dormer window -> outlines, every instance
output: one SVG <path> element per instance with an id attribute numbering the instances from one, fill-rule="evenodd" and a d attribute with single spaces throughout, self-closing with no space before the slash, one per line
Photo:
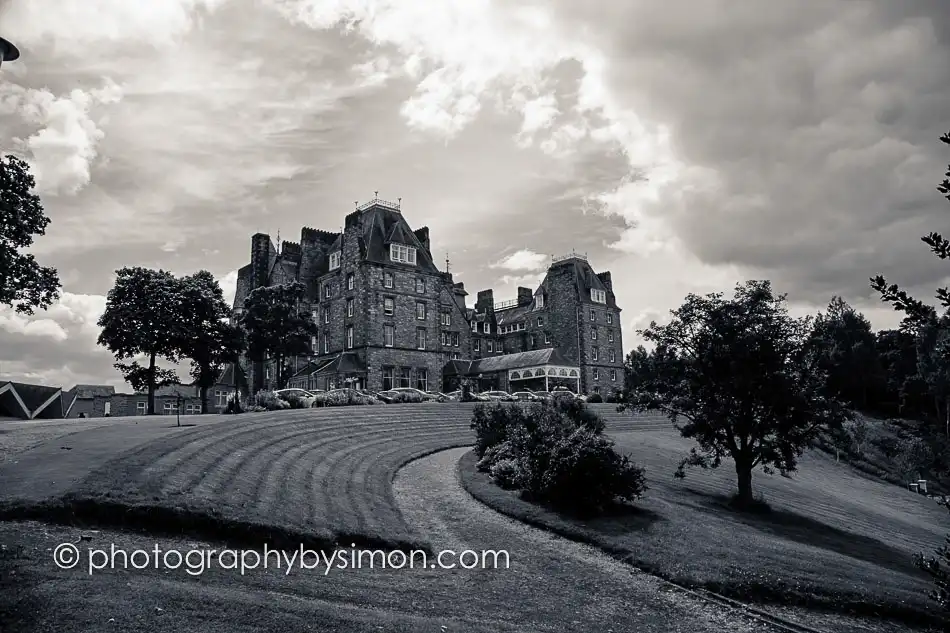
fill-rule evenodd
<path id="1" fill-rule="evenodd" d="M 591 291 L 591 300 L 597 303 L 606 304 L 606 291 L 592 288 Z"/>
<path id="2" fill-rule="evenodd" d="M 536 295 L 536 307 L 539 309 L 544 308 L 544 294 L 540 293 Z"/>
<path id="3" fill-rule="evenodd" d="M 337 251 L 330 254 L 329 261 L 329 269 L 334 270 L 340 268 L 341 262 L 341 251 Z"/>
<path id="4" fill-rule="evenodd" d="M 394 243 L 390 245 L 390 259 L 394 262 L 404 263 L 414 265 L 416 264 L 416 249 L 402 244 Z"/>

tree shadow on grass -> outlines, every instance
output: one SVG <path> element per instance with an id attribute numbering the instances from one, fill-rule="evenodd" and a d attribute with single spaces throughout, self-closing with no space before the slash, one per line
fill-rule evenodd
<path id="1" fill-rule="evenodd" d="M 626 535 L 633 531 L 648 531 L 656 521 L 665 520 L 665 517 L 650 509 L 628 504 L 617 504 L 605 511 L 603 515 L 592 518 L 575 518 L 575 520 L 583 525 L 600 533 L 615 536 L 621 536 Z"/>
<path id="2" fill-rule="evenodd" d="M 902 573 L 922 577 L 921 571 L 914 565 L 912 556 L 877 539 L 831 526 L 814 519 L 787 510 L 772 508 L 766 511 L 761 509 L 754 512 L 740 510 L 735 507 L 730 496 L 699 491 L 694 489 L 685 488 L 681 491 L 699 502 L 698 506 L 705 511 L 727 516 L 743 524 L 765 533 L 802 544 L 823 549 Z"/>
<path id="3" fill-rule="evenodd" d="M 175 424 L 169 425 L 169 428 L 183 428 L 199 426 L 196 424 L 190 423 L 188 424 L 179 424 L 181 425 Z"/>

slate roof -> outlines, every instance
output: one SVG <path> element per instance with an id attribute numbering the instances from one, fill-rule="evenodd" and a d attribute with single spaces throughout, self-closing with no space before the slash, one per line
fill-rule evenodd
<path id="1" fill-rule="evenodd" d="M 469 374 L 487 373 L 541 365 L 555 365 L 572 366 L 576 364 L 568 362 L 556 348 L 546 348 L 510 354 L 482 358 L 473 362 L 469 370 Z"/>
<path id="2" fill-rule="evenodd" d="M 421 271 L 436 274 L 442 273 L 432 261 L 431 255 L 411 229 L 401 213 L 380 205 L 374 205 L 362 211 L 363 241 L 364 250 L 363 255 L 365 260 L 378 263 L 391 263 L 388 256 L 389 244 L 394 241 L 416 248 L 417 258 L 416 268 Z"/>
<path id="3" fill-rule="evenodd" d="M 344 352 L 322 366 L 314 373 L 319 374 L 350 373 L 361 373 L 367 370 L 365 363 L 363 363 L 357 354 L 353 352 Z"/>
<path id="4" fill-rule="evenodd" d="M 77 385 L 68 391 L 74 394 L 78 398 L 84 399 L 98 397 L 110 397 L 116 394 L 115 388 L 111 386 L 99 385 Z"/>
<path id="5" fill-rule="evenodd" d="M 523 320 L 530 311 L 530 305 L 524 305 L 501 310 L 495 312 L 497 325 L 506 325 Z"/>
<path id="6" fill-rule="evenodd" d="M 588 262 L 578 258 L 571 258 L 552 264 L 550 268 L 561 267 L 571 267 L 574 279 L 574 284 L 579 296 L 580 302 L 592 303 L 590 289 L 595 289 L 602 290 L 611 294 L 603 283 L 598 277 Z"/>
<path id="7" fill-rule="evenodd" d="M 156 388 L 155 393 L 155 397 L 175 397 L 180 394 L 182 398 L 193 398 L 198 397 L 199 393 L 197 387 L 193 385 L 169 385 Z M 144 395 L 144 391 L 143 393 L 138 395 Z"/>

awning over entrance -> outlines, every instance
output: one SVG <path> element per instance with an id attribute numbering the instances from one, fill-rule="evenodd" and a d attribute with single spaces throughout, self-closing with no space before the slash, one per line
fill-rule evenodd
<path id="1" fill-rule="evenodd" d="M 579 386 L 580 374 L 579 367 L 567 361 L 555 347 L 511 354 L 494 356 L 471 361 L 452 360 L 443 367 L 443 377 L 475 377 L 489 375 L 504 374 L 513 389 L 518 382 L 538 379 L 543 380 L 546 388 L 553 379 L 573 381 Z"/>

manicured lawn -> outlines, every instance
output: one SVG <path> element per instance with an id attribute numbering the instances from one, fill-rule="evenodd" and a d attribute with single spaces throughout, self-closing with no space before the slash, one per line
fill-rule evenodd
<path id="1" fill-rule="evenodd" d="M 479 499 L 500 511 L 599 545 L 641 567 L 676 581 L 707 588 L 744 600 L 845 608 L 905 618 L 934 608 L 926 595 L 932 586 L 911 562 L 915 551 L 931 552 L 950 530 L 950 515 L 928 499 L 871 479 L 819 452 L 809 452 L 802 460 L 799 471 L 790 478 L 755 473 L 754 488 L 773 509 L 763 516 L 738 513 L 727 507 L 728 498 L 735 490 L 735 470 L 729 462 L 716 471 L 689 471 L 685 480 L 674 480 L 672 474 L 679 460 L 692 444 L 671 430 L 614 434 L 619 449 L 646 467 L 649 490 L 636 507 L 621 515 L 584 522 L 568 519 L 526 502 L 490 483 L 486 475 L 475 472 L 473 454 L 466 457 L 460 465 L 464 486 Z"/>

